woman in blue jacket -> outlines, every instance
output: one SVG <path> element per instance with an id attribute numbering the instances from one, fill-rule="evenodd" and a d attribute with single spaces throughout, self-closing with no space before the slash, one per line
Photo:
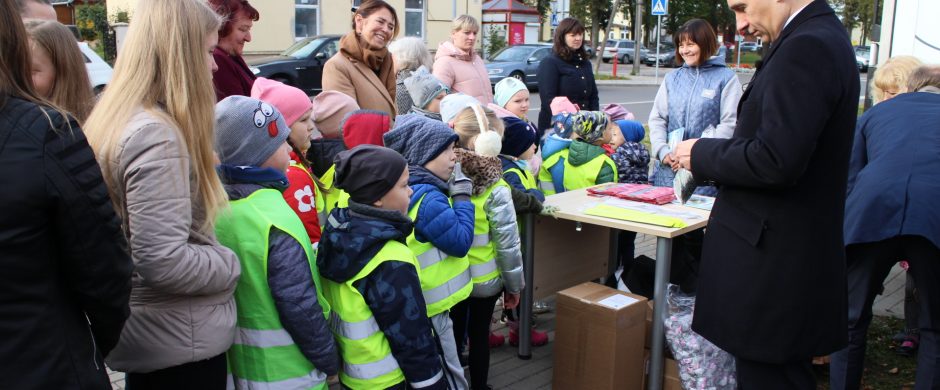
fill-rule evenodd
<path id="1" fill-rule="evenodd" d="M 668 133 L 678 129 L 684 130 L 682 140 L 702 137 L 703 132 L 710 127 L 715 128 L 715 138 L 730 138 L 733 133 L 737 116 L 737 106 L 742 94 L 741 84 L 733 71 L 725 67 L 724 58 L 711 56 L 717 51 L 717 40 L 713 27 L 702 19 L 692 19 L 681 26 L 675 34 L 676 60 L 682 67 L 666 76 L 657 93 L 649 119 L 650 140 L 652 148 L 651 153 L 656 162 L 651 180 L 654 185 L 672 187 L 674 175 L 678 165 L 668 145 Z M 712 187 L 698 188 L 697 193 L 713 196 L 718 192 Z"/>

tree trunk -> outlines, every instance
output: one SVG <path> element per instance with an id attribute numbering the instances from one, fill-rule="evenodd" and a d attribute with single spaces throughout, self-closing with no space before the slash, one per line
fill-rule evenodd
<path id="1" fill-rule="evenodd" d="M 595 41 L 593 47 L 595 48 L 595 52 L 597 56 L 595 60 L 594 72 L 596 75 L 599 71 L 600 65 L 602 61 L 603 54 L 606 49 L 606 44 L 609 33 L 614 20 L 618 11 L 620 0 L 614 0 L 611 9 L 611 15 L 608 20 L 607 27 L 604 35 L 604 39 L 601 40 L 603 43 Z M 596 49 L 600 47 L 602 49 L 599 51 Z"/>

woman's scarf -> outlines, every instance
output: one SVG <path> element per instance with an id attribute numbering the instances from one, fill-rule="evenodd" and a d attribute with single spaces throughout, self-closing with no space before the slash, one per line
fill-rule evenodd
<path id="1" fill-rule="evenodd" d="M 367 42 L 363 41 L 357 32 L 351 31 L 341 38 L 340 43 L 340 51 L 346 56 L 363 63 L 368 67 L 373 70 L 389 92 L 391 97 L 394 97 L 396 88 L 396 78 L 394 72 L 394 65 L 393 60 L 387 48 L 383 47 L 378 49 L 371 47 Z"/>

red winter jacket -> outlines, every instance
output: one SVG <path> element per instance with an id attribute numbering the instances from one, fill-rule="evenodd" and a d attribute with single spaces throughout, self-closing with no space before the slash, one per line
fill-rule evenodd
<path id="1" fill-rule="evenodd" d="M 316 188 L 316 184 L 311 173 L 306 169 L 300 168 L 292 164 L 287 170 L 286 175 L 289 182 L 289 187 L 282 193 L 287 203 L 300 218 L 310 238 L 312 244 L 319 242 L 321 234 L 315 200 Z M 299 160 L 295 153 L 291 151 L 291 155 L 292 162 L 298 162 Z"/>

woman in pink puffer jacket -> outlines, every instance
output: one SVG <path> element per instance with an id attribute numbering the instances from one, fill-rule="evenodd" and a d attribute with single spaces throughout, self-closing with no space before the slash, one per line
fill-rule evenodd
<path id="1" fill-rule="evenodd" d="M 477 99 L 485 106 L 493 101 L 492 87 L 483 60 L 474 50 L 480 27 L 476 19 L 468 15 L 461 15 L 454 20 L 452 27 L 451 40 L 443 42 L 439 45 L 435 58 L 433 69 L 434 76 L 448 86 L 452 91 L 461 92 Z"/>

